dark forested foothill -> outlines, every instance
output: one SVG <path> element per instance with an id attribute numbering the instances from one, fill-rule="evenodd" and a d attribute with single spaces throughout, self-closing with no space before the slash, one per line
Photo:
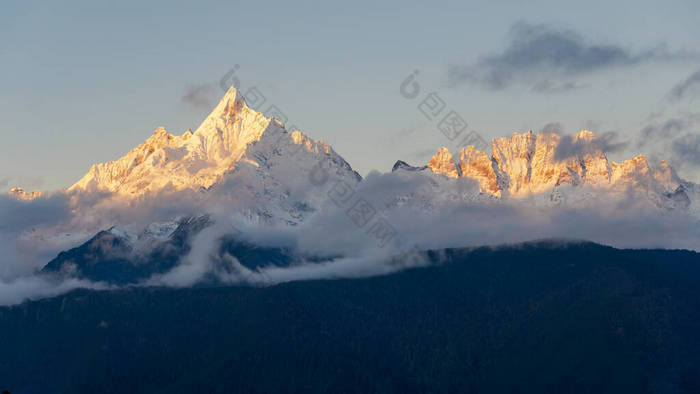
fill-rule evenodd
<path id="1" fill-rule="evenodd" d="M 436 265 L 373 278 L 296 282 L 268 287 L 133 288 L 110 291 L 79 290 L 57 297 L 0 309 L 0 383 L 15 393 L 228 393 L 245 392 L 464 393 L 700 393 L 700 255 L 687 251 L 618 250 L 593 244 L 546 244 L 539 243 L 497 249 L 451 250 L 430 253 Z"/>

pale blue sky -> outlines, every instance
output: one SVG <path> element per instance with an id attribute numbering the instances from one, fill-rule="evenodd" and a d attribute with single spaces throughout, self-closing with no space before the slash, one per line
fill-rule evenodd
<path id="1" fill-rule="evenodd" d="M 420 165 L 440 146 L 450 144 L 416 108 L 420 97 L 412 101 L 399 96 L 399 85 L 410 72 L 420 69 L 419 81 L 425 93 L 435 91 L 476 130 L 487 138 L 508 135 L 514 131 L 539 130 L 549 122 L 561 122 L 568 133 L 587 126 L 598 132 L 614 130 L 630 140 L 647 124 L 695 114 L 700 100 L 689 96 L 675 102 L 666 98 L 671 88 L 700 68 L 696 52 L 700 52 L 700 5 L 695 0 L 657 1 L 646 0 L 565 2 L 561 1 L 441 2 L 283 2 L 83 1 L 49 2 L 4 0 L 0 5 L 0 138 L 0 186 L 20 185 L 27 189 L 67 187 L 82 176 L 92 164 L 118 158 L 162 126 L 175 135 L 198 125 L 210 109 L 186 103 L 183 99 L 189 88 L 215 84 L 236 63 L 243 88 L 255 85 L 297 125 L 311 137 L 328 142 L 363 174 L 373 169 L 388 171 L 398 158 Z M 486 56 L 497 58 L 518 38 L 509 33 L 518 21 L 531 27 L 542 26 L 549 32 L 573 32 L 584 45 L 611 45 L 630 55 L 577 68 L 567 64 L 556 70 L 559 83 L 581 86 L 570 91 L 546 94 L 534 92 L 529 79 L 549 79 L 548 70 L 531 69 L 532 75 L 508 68 L 516 81 L 498 91 L 478 83 L 453 84 L 447 75 L 452 64 L 486 73 L 496 61 L 479 61 Z M 626 158 L 632 153 L 653 153 L 664 141 L 610 153 L 613 159 Z M 697 180 L 697 166 L 683 165 L 682 174 Z M 666 51 L 654 52 L 665 43 Z"/>

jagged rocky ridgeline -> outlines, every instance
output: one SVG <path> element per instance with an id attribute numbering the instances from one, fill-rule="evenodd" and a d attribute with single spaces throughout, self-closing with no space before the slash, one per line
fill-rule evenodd
<path id="1" fill-rule="evenodd" d="M 609 160 L 598 145 L 594 134 L 586 129 L 573 136 L 573 143 L 581 146 L 577 153 L 560 158 L 560 144 L 563 137 L 556 134 L 515 133 L 509 138 L 499 138 L 492 140 L 492 155 L 476 150 L 472 145 L 459 150 L 457 158 L 446 148 L 440 148 L 427 164 L 426 168 L 435 173 L 444 175 L 451 178 L 467 178 L 477 181 L 482 192 L 498 196 L 520 196 L 541 193 L 562 185 L 578 185 L 585 184 L 607 188 L 647 190 L 657 192 L 674 193 L 685 183 L 680 179 L 673 168 L 665 160 L 653 169 L 643 155 L 619 163 Z M 402 162 L 397 162 L 394 169 L 417 169 Z"/>

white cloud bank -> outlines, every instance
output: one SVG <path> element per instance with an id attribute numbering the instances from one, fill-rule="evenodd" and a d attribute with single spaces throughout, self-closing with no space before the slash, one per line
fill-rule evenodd
<path id="1" fill-rule="evenodd" d="M 397 232 L 382 248 L 368 225 L 358 226 L 347 212 L 352 205 L 338 205 L 328 195 L 333 185 L 308 185 L 302 196 L 313 194 L 324 196 L 315 213 L 301 224 L 294 226 L 275 222 L 263 223 L 249 216 L 256 200 L 235 190 L 235 181 L 228 189 L 205 193 L 167 191 L 133 200 L 126 200 L 109 195 L 57 193 L 48 194 L 32 201 L 22 201 L 6 196 L 0 197 L 0 305 L 12 305 L 27 299 L 53 296 L 77 288 L 105 288 L 104 284 L 73 279 L 62 281 L 35 273 L 59 252 L 77 246 L 98 232 L 116 225 L 142 229 L 153 223 L 184 216 L 210 215 L 214 223 L 194 237 L 192 249 L 172 271 L 152 277 L 143 284 L 182 287 L 194 285 L 210 274 L 225 282 L 265 285 L 291 281 L 330 278 L 350 278 L 385 274 L 409 267 L 427 264 L 419 250 L 506 244 L 548 238 L 587 240 L 622 248 L 676 248 L 700 250 L 700 221 L 683 210 L 663 210 L 638 195 L 590 194 L 589 198 L 557 205 L 543 204 L 538 200 L 500 200 L 465 198 L 475 191 L 475 185 L 467 180 L 440 181 L 437 188 L 431 184 L 431 177 L 372 173 L 354 189 L 354 201 L 362 198 L 376 210 L 375 218 L 381 218 Z M 253 270 L 242 266 L 234 257 L 220 254 L 220 238 L 238 230 L 249 240 L 263 246 L 281 246 L 291 248 L 306 256 L 329 256 L 322 262 L 305 262 L 288 267 L 266 266 Z M 587 195 L 588 190 L 583 189 L 571 195 Z M 420 199 L 432 195 L 432 199 Z"/>

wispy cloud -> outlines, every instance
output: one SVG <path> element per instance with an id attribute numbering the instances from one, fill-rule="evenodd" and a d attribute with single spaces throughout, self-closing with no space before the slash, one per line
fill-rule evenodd
<path id="1" fill-rule="evenodd" d="M 79 245 L 98 231 L 115 226 L 129 226 L 138 232 L 152 223 L 168 221 L 178 216 L 210 215 L 214 223 L 192 240 L 192 249 L 173 270 L 153 278 L 147 283 L 180 287 L 192 285 L 213 275 L 229 283 L 250 282 L 257 284 L 272 284 L 292 280 L 380 275 L 424 263 L 419 258 L 403 260 L 397 265 L 395 256 L 418 250 L 503 244 L 552 237 L 590 240 L 621 247 L 656 247 L 700 249 L 697 219 L 685 212 L 661 212 L 645 198 L 598 195 L 590 204 L 554 206 L 544 211 L 522 202 L 510 200 L 497 201 L 473 199 L 478 193 L 478 186 L 472 179 L 449 179 L 424 172 L 371 173 L 353 189 L 353 198 L 365 200 L 398 231 L 385 247 L 379 247 L 368 226 L 360 227 L 348 216 L 348 208 L 328 198 L 328 191 L 310 183 L 308 178 L 288 168 L 270 169 L 285 185 L 288 201 L 312 201 L 307 219 L 295 226 L 278 223 L 273 225 L 255 219 L 262 200 L 245 186 L 258 181 L 254 166 L 244 166 L 228 175 L 223 182 L 205 193 L 193 191 L 164 191 L 133 200 L 116 199 L 107 194 L 75 194 L 61 192 L 47 195 L 33 201 L 23 201 L 0 195 L 0 304 L 19 302 L 23 299 L 50 296 L 78 287 L 100 287 L 94 283 L 76 281 L 64 283 L 34 273 L 60 251 Z M 304 256 L 332 256 L 321 263 L 308 261 L 289 267 L 265 266 L 256 270 L 242 268 L 232 256 L 222 255 L 220 239 L 230 233 L 234 227 L 259 244 L 292 248 Z M 599 136 L 603 149 L 620 149 L 616 134 L 610 133 Z M 555 123 L 543 127 L 551 132 L 561 133 L 563 125 Z M 81 231 L 85 236 L 69 238 L 63 236 Z M 698 147 L 696 140 L 685 145 Z M 573 144 L 570 154 L 579 148 Z M 276 216 L 284 211 L 273 210 Z"/>
<path id="2" fill-rule="evenodd" d="M 4 227 L 0 230 L 0 248 L 3 252 L 0 267 L 9 263 L 7 254 L 17 250 L 16 235 L 35 229 L 50 228 L 64 232 L 68 229 L 83 228 L 92 220 L 100 220 L 98 225 L 131 225 L 146 226 L 174 213 L 157 209 L 165 205 L 193 215 L 209 213 L 214 223 L 194 238 L 191 251 L 172 271 L 152 278 L 146 283 L 179 287 L 193 285 L 213 275 L 228 283 L 271 284 L 294 280 L 380 275 L 426 263 L 417 255 L 409 258 L 404 254 L 419 250 L 504 244 L 552 237 L 590 240 L 620 247 L 659 247 L 700 249 L 697 233 L 697 220 L 683 212 L 662 212 L 650 205 L 647 199 L 599 196 L 588 205 L 551 207 L 546 214 L 525 204 L 507 200 L 501 202 L 440 198 L 478 192 L 477 186 L 467 179 L 448 180 L 425 173 L 371 173 L 358 185 L 356 193 L 376 207 L 399 231 L 395 241 L 383 248 L 378 247 L 374 238 L 365 231 L 359 231 L 347 216 L 346 209 L 328 201 L 320 205 L 315 215 L 299 226 L 254 224 L 245 222 L 242 215 L 232 215 L 240 199 L 229 195 L 240 188 L 204 194 L 183 192 L 159 195 L 122 205 L 103 196 L 93 199 L 85 196 L 80 208 L 70 204 L 80 196 L 58 194 L 30 202 L 2 198 L 0 204 Z M 252 270 L 244 268 L 232 256 L 222 255 L 220 239 L 231 234 L 232 228 L 241 229 L 244 235 L 263 245 L 291 246 L 305 256 L 342 256 L 319 263 L 310 261 L 288 267 L 265 266 Z M 76 280 L 58 281 L 54 278 L 32 275 L 31 271 L 26 274 L 0 280 L 0 304 L 13 304 L 28 298 L 52 296 L 78 287 L 103 288 L 100 284 Z M 15 254 L 16 264 L 26 264 L 27 255 Z M 441 201 L 430 209 L 424 209 L 426 201 Z"/>
<path id="3" fill-rule="evenodd" d="M 4 282 L 0 279 L 0 306 L 19 304 L 24 301 L 56 296 L 79 288 L 100 290 L 104 290 L 110 288 L 105 284 L 76 279 L 63 279 L 53 278 L 46 276 L 30 276 L 18 278 L 10 282 Z"/>
<path id="4" fill-rule="evenodd" d="M 397 138 L 404 138 L 409 137 L 413 135 L 417 132 L 418 128 L 416 127 L 410 127 L 408 128 L 404 128 L 398 131 L 397 134 Z"/>
<path id="5" fill-rule="evenodd" d="M 669 95 L 672 100 L 677 101 L 687 97 L 700 94 L 700 70 L 698 70 L 692 74 L 672 88 Z"/>
<path id="6" fill-rule="evenodd" d="M 652 121 L 640 130 L 636 148 L 645 150 L 656 161 L 664 159 L 679 170 L 683 169 L 694 171 L 700 168 L 700 113 L 685 113 L 659 121 Z"/>
<path id="7" fill-rule="evenodd" d="M 187 87 L 185 93 L 182 97 L 183 103 L 198 109 L 211 109 L 213 106 L 217 96 L 218 92 L 214 84 L 202 84 L 198 85 L 192 85 Z"/>
<path id="8" fill-rule="evenodd" d="M 659 123 L 652 123 L 644 127 L 640 132 L 640 136 L 642 137 L 638 143 L 639 146 L 643 146 L 653 140 L 667 139 L 670 138 L 675 137 L 682 132 L 693 123 L 691 118 L 671 118 Z"/>
<path id="9" fill-rule="evenodd" d="M 547 134 L 562 134 L 564 130 L 564 127 L 562 123 L 558 122 L 551 122 L 542 127 L 541 132 Z"/>
<path id="10" fill-rule="evenodd" d="M 567 82 L 559 83 L 546 79 L 538 82 L 534 85 L 531 90 L 536 93 L 547 94 L 551 94 L 562 93 L 571 91 L 581 89 L 586 87 L 586 85 L 575 83 L 577 82 Z"/>
<path id="11" fill-rule="evenodd" d="M 426 161 L 432 157 L 437 152 L 437 148 L 429 148 L 425 149 L 421 149 L 415 150 L 411 152 L 407 155 L 407 159 L 416 160 L 424 160 Z M 421 162 L 420 165 L 423 165 L 427 163 Z"/>
<path id="12" fill-rule="evenodd" d="M 603 153 L 608 154 L 624 150 L 629 145 L 629 141 L 621 141 L 619 133 L 612 131 L 608 131 L 597 135 L 591 144 L 584 141 L 575 139 L 573 135 L 562 135 L 554 156 L 558 160 L 562 160 L 568 158 L 581 156 L 593 153 L 595 149 L 600 149 Z"/>
<path id="13" fill-rule="evenodd" d="M 672 142 L 672 148 L 675 155 L 677 155 L 678 160 L 685 162 L 694 166 L 700 166 L 700 133 L 697 132 L 693 133 L 688 133 L 681 136 Z"/>
<path id="14" fill-rule="evenodd" d="M 560 160 L 589 154 L 598 149 L 607 154 L 621 151 L 625 149 L 629 146 L 630 142 L 621 140 L 620 134 L 615 131 L 609 131 L 596 134 L 594 140 L 590 144 L 585 141 L 575 139 L 573 135 L 568 135 L 564 134 L 564 125 L 559 122 L 551 122 L 542 127 L 541 132 L 545 134 L 556 134 L 561 136 L 555 152 L 555 159 Z"/>
<path id="15" fill-rule="evenodd" d="M 545 24 L 531 24 L 524 22 L 518 22 L 510 29 L 510 44 L 502 52 L 485 56 L 473 64 L 450 66 L 447 77 L 452 85 L 475 84 L 494 90 L 504 89 L 518 83 L 534 83 L 532 90 L 539 93 L 548 93 L 563 92 L 583 87 L 570 79 L 587 74 L 616 67 L 631 66 L 657 60 L 685 59 L 694 55 L 683 52 L 671 52 L 662 46 L 636 51 L 620 45 L 600 43 L 592 43 L 583 36 L 572 30 L 557 29 Z"/>
<path id="16" fill-rule="evenodd" d="M 405 143 L 407 140 L 415 136 L 420 128 L 413 126 L 407 127 L 401 129 L 389 136 L 389 140 L 392 145 Z"/>

